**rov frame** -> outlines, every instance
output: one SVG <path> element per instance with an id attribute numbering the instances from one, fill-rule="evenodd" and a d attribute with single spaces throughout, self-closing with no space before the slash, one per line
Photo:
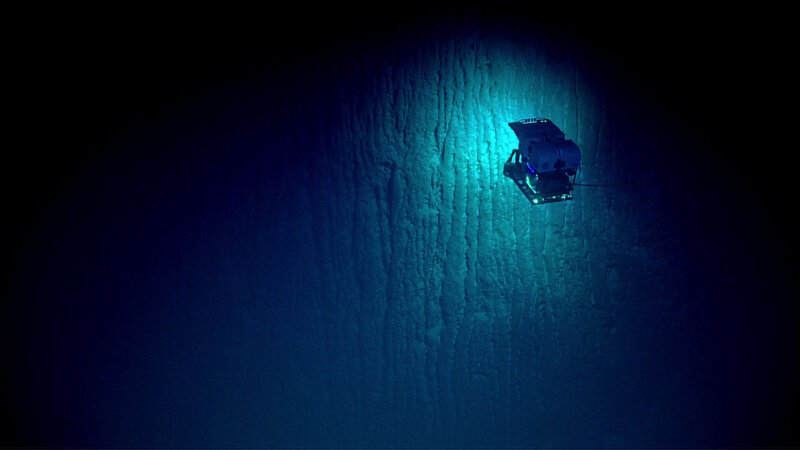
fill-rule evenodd
<path id="1" fill-rule="evenodd" d="M 533 205 L 564 201 L 573 199 L 573 190 L 580 164 L 580 150 L 573 141 L 565 139 L 564 133 L 551 121 L 545 118 L 534 118 L 508 123 L 519 139 L 519 147 L 513 150 L 503 168 L 504 175 L 512 179 L 518 188 Z"/>

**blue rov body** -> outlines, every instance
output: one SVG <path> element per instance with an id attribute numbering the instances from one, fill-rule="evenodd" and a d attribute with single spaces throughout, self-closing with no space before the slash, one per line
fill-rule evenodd
<path id="1" fill-rule="evenodd" d="M 503 174 L 512 179 L 530 202 L 535 205 L 572 199 L 572 193 L 576 176 L 580 166 L 580 148 L 571 140 L 565 139 L 565 134 L 551 120 L 544 118 L 534 118 L 508 123 L 519 139 L 519 147 L 513 150 L 504 166 Z"/>

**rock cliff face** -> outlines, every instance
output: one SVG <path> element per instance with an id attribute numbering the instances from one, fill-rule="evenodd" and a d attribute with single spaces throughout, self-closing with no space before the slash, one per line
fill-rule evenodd
<path id="1" fill-rule="evenodd" d="M 720 231 L 734 210 L 725 198 L 709 206 L 697 199 L 699 187 L 718 195 L 723 188 L 694 178 L 703 169 L 688 163 L 700 149 L 694 135 L 593 59 L 544 35 L 451 23 L 405 28 L 373 41 L 348 40 L 270 75 L 216 84 L 174 111 L 148 116 L 105 137 L 92 161 L 36 211 L 18 270 L 21 320 L 32 325 L 17 333 L 26 356 L 15 356 L 25 387 L 19 392 L 19 442 L 49 445 L 403 447 L 705 446 L 758 441 L 764 429 L 736 431 L 750 410 L 764 411 L 769 404 L 753 388 L 789 366 L 769 362 L 756 370 L 750 362 L 790 336 L 778 326 L 767 332 L 772 315 L 751 304 L 762 283 L 740 277 L 772 255 L 754 240 L 738 240 L 743 224 Z M 532 207 L 501 170 L 517 141 L 507 122 L 533 116 L 550 117 L 583 151 L 579 182 L 597 185 L 576 187 L 574 201 Z M 733 263 L 732 241 L 746 247 L 747 256 Z M 771 280 L 762 278 L 775 299 L 783 292 Z M 781 385 L 765 388 L 775 399 Z"/>
<path id="2" fill-rule="evenodd" d="M 276 199 L 293 198 L 292 207 L 276 213 L 277 224 L 293 224 L 269 234 L 292 246 L 279 253 L 296 258 L 296 264 L 281 263 L 270 279 L 278 279 L 303 318 L 291 318 L 290 360 L 300 365 L 284 377 L 300 399 L 292 423 L 304 429 L 311 423 L 321 425 L 302 433 L 310 441 L 354 445 L 514 446 L 646 443 L 655 436 L 678 433 L 690 399 L 676 393 L 680 385 L 693 386 L 692 367 L 673 367 L 678 330 L 686 327 L 686 277 L 680 237 L 659 192 L 667 188 L 638 154 L 648 146 L 628 117 L 609 114 L 616 105 L 568 63 L 555 61 L 531 43 L 466 34 L 412 37 L 385 53 L 358 52 L 369 64 L 337 70 L 343 77 L 329 103 L 312 115 L 313 131 L 297 130 L 297 153 L 309 148 L 315 162 L 291 194 L 269 196 Z M 583 149 L 582 181 L 608 186 L 578 188 L 575 201 L 534 208 L 502 173 L 503 163 L 517 143 L 507 122 L 531 115 L 552 118 Z M 281 294 L 267 301 L 287 301 Z"/>

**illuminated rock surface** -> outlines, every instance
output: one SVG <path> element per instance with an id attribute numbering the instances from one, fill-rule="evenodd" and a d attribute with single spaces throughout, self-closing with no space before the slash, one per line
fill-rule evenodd
<path id="1" fill-rule="evenodd" d="M 18 378 L 27 380 L 17 397 L 19 442 L 72 445 L 320 447 L 431 447 L 698 446 L 759 443 L 781 415 L 770 408 L 791 368 L 772 359 L 791 338 L 769 310 L 752 305 L 763 288 L 778 299 L 781 287 L 751 274 L 772 274 L 770 255 L 742 223 L 720 228 L 736 211 L 727 199 L 709 206 L 696 198 L 699 186 L 719 193 L 716 183 L 695 180 L 698 166 L 676 177 L 677 156 L 700 148 L 691 134 L 614 75 L 539 35 L 452 24 L 436 28 L 409 29 L 382 40 L 346 44 L 317 60 L 293 61 L 285 72 L 216 83 L 174 111 L 148 116 L 101 139 L 93 166 L 83 166 L 38 210 L 15 294 L 28 302 L 19 313 L 31 326 L 19 331 L 27 356 L 17 356 Z M 533 116 L 550 117 L 584 152 L 579 181 L 607 186 L 576 188 L 574 201 L 532 207 L 501 171 L 516 142 L 507 122 Z"/>

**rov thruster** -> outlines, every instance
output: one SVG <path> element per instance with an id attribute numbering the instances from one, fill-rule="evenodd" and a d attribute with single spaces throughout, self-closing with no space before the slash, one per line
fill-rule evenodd
<path id="1" fill-rule="evenodd" d="M 513 181 L 531 203 L 535 205 L 573 199 L 572 193 L 581 158 L 580 149 L 572 140 L 565 139 L 565 134 L 551 120 L 544 118 L 534 118 L 508 123 L 519 139 L 519 147 L 513 150 L 504 166 L 503 173 Z"/>

